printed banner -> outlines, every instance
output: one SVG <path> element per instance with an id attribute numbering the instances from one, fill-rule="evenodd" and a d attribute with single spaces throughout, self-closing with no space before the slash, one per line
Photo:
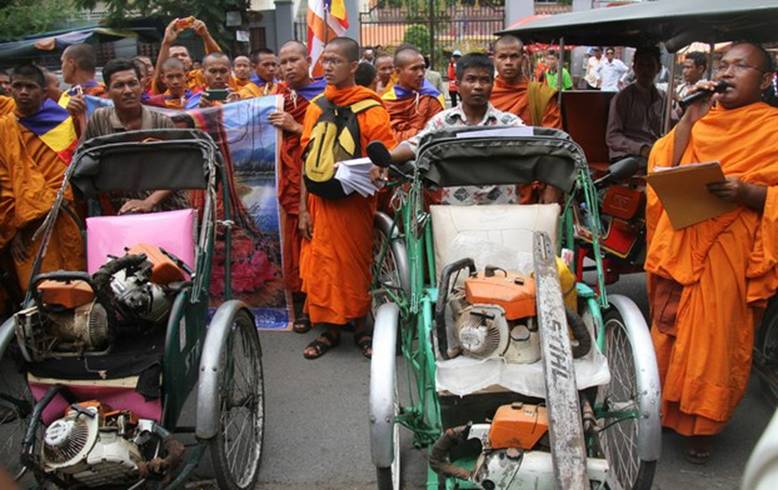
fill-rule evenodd
<path id="1" fill-rule="evenodd" d="M 282 248 L 277 187 L 277 170 L 279 163 L 280 131 L 269 123 L 268 115 L 282 108 L 283 99 L 279 96 L 266 96 L 209 108 L 180 111 L 148 107 L 169 114 L 178 126 L 201 129 L 210 134 L 221 150 L 227 176 L 229 203 L 224 203 L 221 188 L 218 193 L 218 219 L 223 220 L 226 205 L 233 223 L 231 254 L 231 283 L 232 297 L 246 303 L 254 314 L 257 328 L 273 330 L 289 330 L 293 318 L 291 298 L 285 289 L 282 274 Z M 225 226 L 218 226 L 210 285 L 211 315 L 224 299 L 225 287 Z M 202 192 L 192 192 L 191 199 L 193 208 L 202 210 L 204 200 Z M 92 110 L 104 104 L 104 99 L 87 98 L 88 108 Z"/>

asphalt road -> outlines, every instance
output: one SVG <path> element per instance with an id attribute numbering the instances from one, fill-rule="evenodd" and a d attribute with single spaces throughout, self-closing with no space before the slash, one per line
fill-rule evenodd
<path id="1" fill-rule="evenodd" d="M 266 427 L 265 444 L 258 488 L 277 490 L 298 490 L 308 489 L 343 490 L 375 488 L 375 475 L 370 459 L 367 413 L 369 364 L 353 344 L 351 334 L 345 334 L 339 347 L 318 360 L 308 361 L 302 357 L 303 347 L 313 338 L 313 333 L 303 335 L 275 332 L 261 332 L 266 393 Z M 761 398 L 756 380 L 752 380 L 749 390 L 728 427 L 717 439 L 717 446 L 709 464 L 695 467 L 684 460 L 682 440 L 670 432 L 663 433 L 663 451 L 656 475 L 654 489 L 671 490 L 736 489 L 750 453 L 773 411 Z M 410 448 L 408 433 L 404 433 L 402 447 L 404 489 L 423 488 L 426 475 L 426 461 L 424 452 Z M 634 299 L 643 310 L 647 310 L 643 275 L 624 277 L 610 292 L 624 294 Z M 189 488 L 214 488 L 208 481 L 207 463 L 200 474 L 201 480 L 190 484 Z M 186 418 L 194 417 L 194 404 L 189 403 Z"/>

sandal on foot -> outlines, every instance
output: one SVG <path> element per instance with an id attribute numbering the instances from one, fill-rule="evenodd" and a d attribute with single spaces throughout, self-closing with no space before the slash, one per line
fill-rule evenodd
<path id="1" fill-rule="evenodd" d="M 711 456 L 711 443 L 708 437 L 700 436 L 702 437 L 693 437 L 689 440 L 685 454 L 685 459 L 690 463 L 697 465 L 703 465 L 707 463 Z"/>
<path id="2" fill-rule="evenodd" d="M 340 341 L 340 334 L 329 330 L 326 330 L 318 337 L 306 346 L 303 354 L 306 359 L 315 359 L 320 357 L 333 348 L 337 347 Z"/>
<path id="3" fill-rule="evenodd" d="M 303 334 L 309 332 L 311 329 L 311 323 L 309 317 L 305 316 L 300 316 L 293 322 L 292 329 L 295 333 Z"/>
<path id="4" fill-rule="evenodd" d="M 354 341 L 357 347 L 360 349 L 363 356 L 368 359 L 371 359 L 372 355 L 372 335 L 366 331 L 359 332 L 355 332 L 354 337 Z"/>

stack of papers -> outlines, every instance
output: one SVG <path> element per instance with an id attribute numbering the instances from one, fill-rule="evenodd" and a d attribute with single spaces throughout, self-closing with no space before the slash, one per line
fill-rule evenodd
<path id="1" fill-rule="evenodd" d="M 337 167 L 335 177 L 340 183 L 344 191 L 347 195 L 356 192 L 365 197 L 375 194 L 378 189 L 375 184 L 371 181 L 369 174 L 373 164 L 368 157 L 342 161 L 337 163 Z"/>

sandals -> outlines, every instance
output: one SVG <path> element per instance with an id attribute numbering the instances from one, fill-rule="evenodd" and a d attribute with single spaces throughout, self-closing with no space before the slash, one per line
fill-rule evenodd
<path id="1" fill-rule="evenodd" d="M 321 335 L 308 344 L 304 350 L 303 354 L 306 359 L 315 359 L 320 357 L 325 354 L 329 350 L 338 346 L 340 342 L 340 333 L 335 330 L 325 330 Z"/>
<path id="2" fill-rule="evenodd" d="M 363 356 L 368 359 L 371 359 L 372 355 L 372 335 L 366 329 L 354 333 L 354 341 L 356 346 L 360 349 Z"/>
<path id="3" fill-rule="evenodd" d="M 310 320 L 308 316 L 300 316 L 293 322 L 292 329 L 295 333 L 302 334 L 306 333 L 310 331 L 312 327 Z"/>
<path id="4" fill-rule="evenodd" d="M 703 465 L 707 463 L 711 456 L 712 450 L 712 444 L 710 436 L 691 436 L 687 443 L 687 448 L 685 454 L 685 459 L 690 463 L 697 465 Z"/>

